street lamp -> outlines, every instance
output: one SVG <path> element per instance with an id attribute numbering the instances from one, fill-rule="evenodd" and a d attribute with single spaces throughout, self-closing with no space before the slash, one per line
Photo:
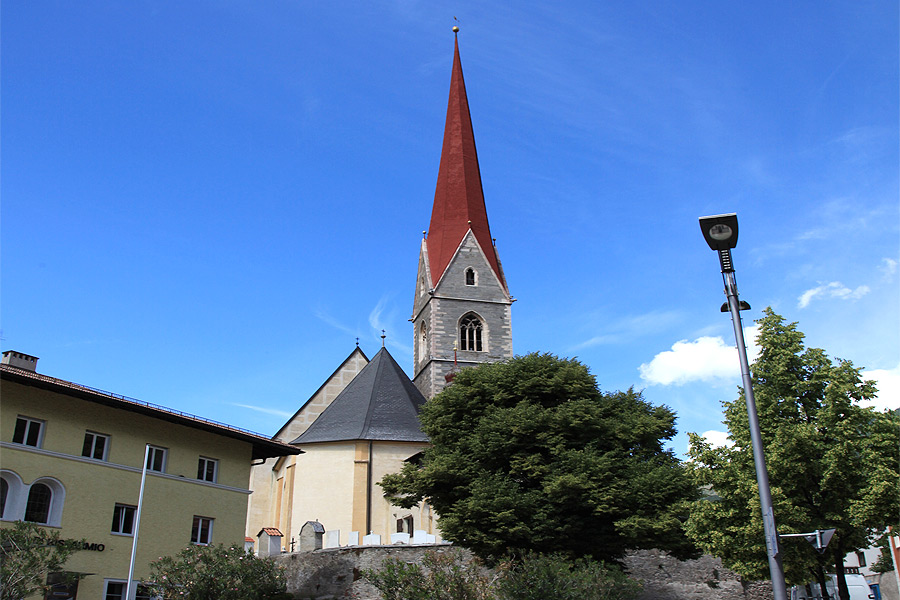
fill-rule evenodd
<path id="1" fill-rule="evenodd" d="M 711 249 L 718 253 L 727 301 L 721 308 L 722 312 L 731 312 L 736 342 L 739 356 L 748 416 L 751 439 L 762 513 L 769 566 L 775 600 L 787 600 L 787 591 L 784 576 L 765 460 L 743 332 L 740 311 L 749 309 L 750 305 L 739 300 L 731 253 L 731 249 L 736 247 L 738 236 L 738 222 L 736 213 L 700 217 L 699 221 L 704 237 Z"/>

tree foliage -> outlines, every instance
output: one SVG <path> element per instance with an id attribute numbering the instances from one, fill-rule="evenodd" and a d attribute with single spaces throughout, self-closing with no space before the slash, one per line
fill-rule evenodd
<path id="1" fill-rule="evenodd" d="M 230 547 L 190 545 L 173 557 L 163 557 L 151 563 L 150 581 L 145 583 L 152 593 L 166 600 L 271 600 L 291 597 L 284 594 L 286 585 L 282 567 L 270 559 L 257 557 L 234 544 Z"/>
<path id="2" fill-rule="evenodd" d="M 58 531 L 45 529 L 33 523 L 19 521 L 0 529 L 0 600 L 17 600 L 48 590 L 46 583 L 48 574 L 62 572 L 66 560 L 81 547 L 81 542 L 71 542 L 60 539 Z"/>
<path id="3" fill-rule="evenodd" d="M 760 354 L 752 366 L 751 375 L 779 533 L 799 533 L 835 527 L 836 533 L 825 556 L 819 555 L 802 539 L 782 540 L 782 552 L 787 582 L 802 583 L 832 567 L 841 577 L 845 553 L 869 546 L 888 525 L 897 524 L 900 492 L 897 457 L 900 440 L 900 419 L 896 414 L 860 407 L 860 402 L 875 396 L 874 383 L 862 380 L 859 369 L 846 360 L 831 360 L 822 349 L 806 348 L 796 323 L 788 323 L 769 308 L 758 322 Z M 714 500 L 694 502 L 686 531 L 706 551 L 721 558 L 728 567 L 750 578 L 768 578 L 768 568 L 745 400 L 742 389 L 738 399 L 723 403 L 731 447 L 714 448 L 696 435 L 691 435 L 692 474 L 697 484 L 712 489 Z"/>
<path id="4" fill-rule="evenodd" d="M 660 547 L 684 555 L 694 550 L 681 531 L 682 503 L 695 494 L 681 463 L 662 443 L 675 435 L 674 413 L 666 407 L 649 405 L 636 391 L 600 393 L 594 378 L 582 363 L 545 354 L 531 354 L 503 362 L 462 370 L 448 387 L 425 405 L 419 418 L 433 445 L 426 449 L 419 464 L 407 464 L 400 473 L 386 476 L 380 483 L 391 501 L 409 507 L 425 498 L 438 513 L 442 535 L 486 558 L 498 558 L 511 551 L 555 552 L 611 560 L 619 559 L 628 548 Z"/>
<path id="5" fill-rule="evenodd" d="M 365 571 L 364 575 L 382 594 L 384 600 L 548 600 L 633 600 L 642 587 L 616 567 L 611 567 L 598 562 L 582 559 L 571 561 L 560 555 L 527 554 L 517 559 L 506 558 L 491 572 L 476 560 L 468 560 L 458 551 L 446 553 L 427 552 L 421 564 L 408 563 L 392 558 L 385 560 L 380 570 Z"/>

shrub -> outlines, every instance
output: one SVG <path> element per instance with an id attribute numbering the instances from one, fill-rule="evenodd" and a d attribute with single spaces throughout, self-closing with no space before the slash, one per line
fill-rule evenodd
<path id="1" fill-rule="evenodd" d="M 151 563 L 151 581 L 147 584 L 155 594 L 166 600 L 273 600 L 284 597 L 286 584 L 282 568 L 270 559 L 256 557 L 235 544 L 228 548 L 221 544 L 217 546 L 189 546 L 173 557 L 163 557 Z"/>
<path id="2" fill-rule="evenodd" d="M 641 586 L 616 567 L 588 559 L 570 560 L 559 554 L 543 555 L 534 553 L 502 561 L 493 571 L 493 575 L 476 559 L 466 560 L 460 551 L 445 553 L 427 552 L 421 565 L 402 562 L 397 559 L 386 559 L 379 571 L 365 571 L 364 575 L 382 594 L 384 600 L 631 600 L 637 597 Z"/>

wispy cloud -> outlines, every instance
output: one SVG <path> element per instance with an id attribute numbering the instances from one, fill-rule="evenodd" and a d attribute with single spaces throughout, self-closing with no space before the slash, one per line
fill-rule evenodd
<path id="1" fill-rule="evenodd" d="M 818 297 L 829 298 L 836 298 L 844 300 L 856 300 L 869 293 L 870 289 L 867 285 L 862 285 L 852 290 L 841 283 L 841 282 L 835 281 L 805 291 L 798 299 L 798 307 L 802 309 L 807 307 L 813 299 Z"/>
<path id="2" fill-rule="evenodd" d="M 603 345 L 609 345 L 632 340 L 637 337 L 656 334 L 662 329 L 676 322 L 680 317 L 678 312 L 674 311 L 663 312 L 659 311 L 629 317 L 621 319 L 607 327 L 607 331 L 602 332 L 569 348 L 567 352 L 572 353 L 586 348 Z"/>
<path id="3" fill-rule="evenodd" d="M 319 319 L 331 326 L 343 332 L 355 337 L 360 337 L 360 331 L 342 323 L 321 309 L 317 309 L 314 314 Z"/>
<path id="4" fill-rule="evenodd" d="M 383 331 L 386 336 L 386 341 L 391 347 L 410 355 L 412 354 L 412 347 L 408 344 L 404 344 L 398 341 L 405 338 L 400 337 L 401 327 L 396 325 L 395 311 L 391 309 L 390 301 L 391 295 L 386 293 L 378 302 L 369 313 L 368 321 L 375 335 L 380 337 Z"/>
<path id="5" fill-rule="evenodd" d="M 893 280 L 893 278 L 897 271 L 898 267 L 898 261 L 890 258 L 883 258 L 879 269 L 882 273 L 882 280 L 885 282 L 889 282 Z"/>
<path id="6" fill-rule="evenodd" d="M 237 403 L 231 403 L 232 406 L 243 408 L 266 414 L 273 415 L 286 418 L 292 416 L 293 413 L 288 412 L 271 408 L 257 406 Z"/>
<path id="7" fill-rule="evenodd" d="M 649 363 L 641 364 L 639 368 L 641 378 L 649 385 L 682 385 L 695 381 L 709 381 L 728 378 L 733 379 L 739 364 L 736 347 L 727 345 L 722 337 L 703 336 L 691 341 L 683 340 L 676 342 L 669 350 L 658 353 Z M 751 362 L 759 352 L 755 342 L 758 326 L 744 328 L 744 336 L 748 346 L 748 355 Z"/>

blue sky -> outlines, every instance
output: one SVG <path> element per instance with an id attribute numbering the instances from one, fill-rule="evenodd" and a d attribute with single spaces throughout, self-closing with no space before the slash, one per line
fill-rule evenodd
<path id="1" fill-rule="evenodd" d="M 814 2 L 438 2 L 9 1 L 2 4 L 2 347 L 39 356 L 38 371 L 272 435 L 353 349 L 357 339 L 371 358 L 385 328 L 390 352 L 409 371 L 412 361 L 411 315 L 419 242 L 430 217 L 449 85 L 455 15 L 461 28 L 459 42 L 492 230 L 513 296 L 514 351 L 546 351 L 583 360 L 606 391 L 636 386 L 652 402 L 674 408 L 680 432 L 721 431 L 720 401 L 735 398 L 740 376 L 729 318 L 717 310 L 724 299 L 717 258 L 702 242 L 698 216 L 736 211 L 741 236 L 734 258 L 748 326 L 769 305 L 807 334 L 807 343 L 865 368 L 882 386 L 878 405 L 900 407 L 900 203 L 898 199 L 898 4 L 892 1 Z M 687 438 L 681 432 L 672 447 L 684 453 Z"/>

